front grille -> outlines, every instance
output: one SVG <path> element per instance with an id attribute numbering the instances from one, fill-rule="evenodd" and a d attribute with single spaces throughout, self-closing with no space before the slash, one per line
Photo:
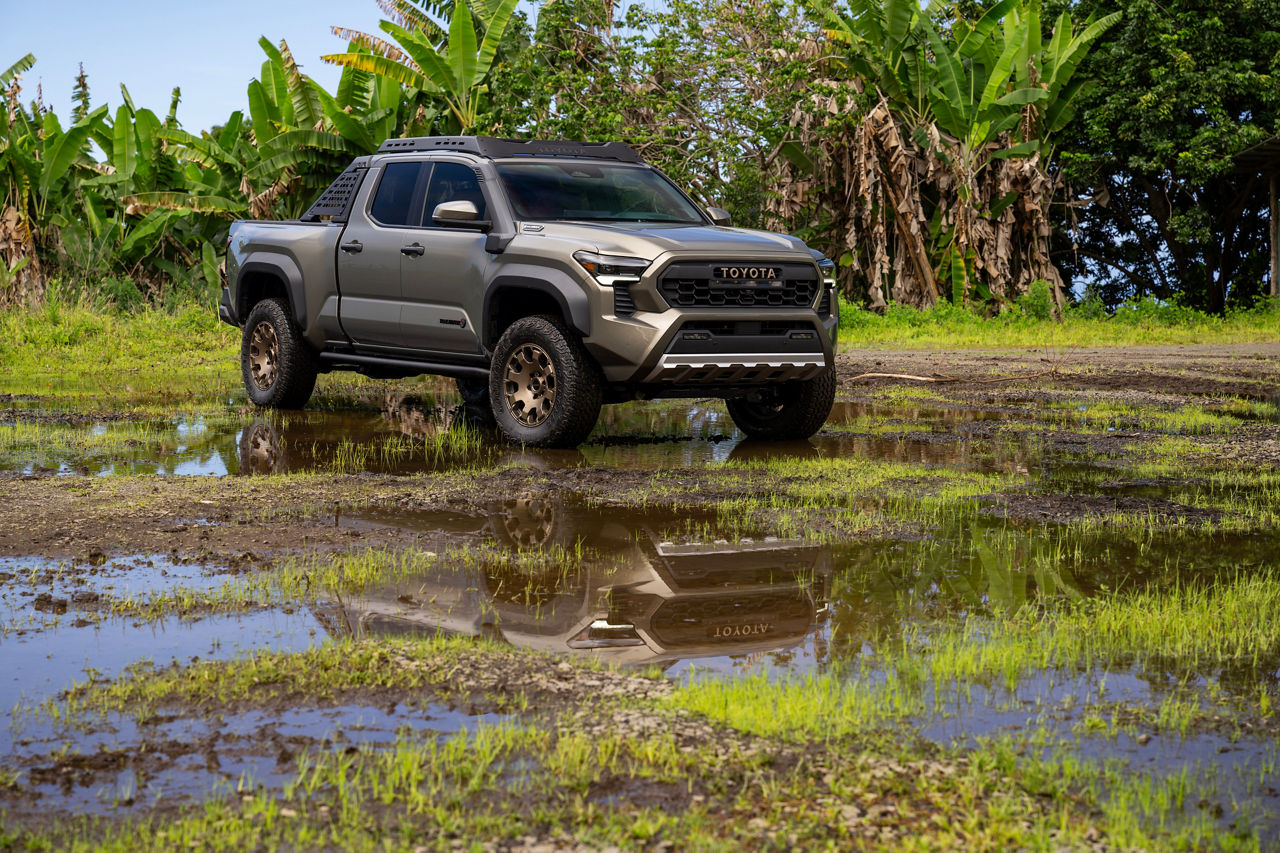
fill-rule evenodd
<path id="1" fill-rule="evenodd" d="M 615 284 L 613 288 L 614 298 L 614 314 L 617 316 L 630 316 L 635 313 L 636 307 L 629 286 L 625 284 Z"/>
<path id="2" fill-rule="evenodd" d="M 827 317 L 832 314 L 832 291 L 828 288 L 824 288 L 823 293 L 818 306 L 817 312 L 820 316 Z"/>
<path id="3" fill-rule="evenodd" d="M 681 327 L 681 331 L 702 331 L 721 337 L 756 336 L 783 337 L 793 332 L 812 332 L 814 328 L 811 322 L 797 321 L 698 321 L 687 323 Z"/>
<path id="4" fill-rule="evenodd" d="M 665 271 L 659 283 L 659 289 L 668 304 L 674 307 L 777 308 L 806 308 L 812 306 L 820 285 L 816 270 L 804 264 L 769 264 L 780 272 L 780 277 L 769 281 L 727 281 L 714 277 L 714 268 L 730 264 L 718 263 L 686 263 L 674 264 Z"/>
<path id="5" fill-rule="evenodd" d="M 732 646 L 737 644 L 767 641 L 779 643 L 804 636 L 812 624 L 815 613 L 813 602 L 799 589 L 778 592 L 666 600 L 649 621 L 652 634 L 665 648 Z"/>

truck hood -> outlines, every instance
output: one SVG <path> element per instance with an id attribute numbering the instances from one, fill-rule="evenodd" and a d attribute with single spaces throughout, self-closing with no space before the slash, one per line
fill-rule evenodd
<path id="1" fill-rule="evenodd" d="M 808 261 L 813 256 L 801 240 L 784 234 L 731 227 L 650 223 L 582 223 L 562 221 L 527 224 L 534 227 L 543 226 L 543 234 L 550 237 L 581 242 L 584 249 L 593 249 L 599 253 L 632 256 L 652 260 L 667 252 L 691 253 L 732 256 L 776 256 L 780 254 L 794 254 Z M 525 234 L 525 223 L 517 227 Z"/>

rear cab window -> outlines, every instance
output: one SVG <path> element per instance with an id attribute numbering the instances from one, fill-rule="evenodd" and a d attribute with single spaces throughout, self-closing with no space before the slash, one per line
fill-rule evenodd
<path id="1" fill-rule="evenodd" d="M 378 224 L 403 227 L 420 223 L 420 197 L 418 193 L 420 182 L 426 163 L 420 162 L 396 162 L 385 164 L 370 209 L 370 215 Z M 419 205 L 415 205 L 415 200 L 419 200 Z"/>

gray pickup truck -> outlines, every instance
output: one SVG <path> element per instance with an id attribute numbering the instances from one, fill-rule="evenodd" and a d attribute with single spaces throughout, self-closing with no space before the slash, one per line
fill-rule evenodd
<path id="1" fill-rule="evenodd" d="M 230 227 L 220 317 L 243 330 L 241 360 L 247 395 L 258 407 L 299 408 L 307 403 L 319 373 L 342 368 L 385 379 L 432 373 L 455 378 L 468 409 L 493 422 L 512 441 L 534 446 L 575 447 L 591 432 L 603 403 L 666 397 L 723 397 L 734 422 L 749 436 L 768 439 L 804 439 L 822 428 L 835 396 L 833 353 L 838 322 L 832 262 L 791 236 L 729 227 L 729 215 L 716 207 L 705 210 L 625 144 L 504 140 L 480 136 L 388 139 L 375 155 L 357 157 L 298 221 L 237 221 Z"/>

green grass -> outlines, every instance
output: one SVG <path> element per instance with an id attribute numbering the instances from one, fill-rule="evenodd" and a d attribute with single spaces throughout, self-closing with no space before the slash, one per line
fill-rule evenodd
<path id="1" fill-rule="evenodd" d="M 41 307 L 12 309 L 0 314 L 0 394 L 37 395 L 57 404 L 171 415 L 176 411 L 225 410 L 228 398 L 242 394 L 239 361 L 240 331 L 220 321 L 214 308 L 192 302 L 124 311 L 96 305 L 84 298 L 68 300 L 54 294 Z M 375 385 L 380 395 L 388 386 L 353 373 L 322 375 L 316 394 L 341 404 L 367 386 Z"/>
<path id="2" fill-rule="evenodd" d="M 53 295 L 39 308 L 14 309 L 0 314 L 0 362 L 8 368 L 0 379 L 0 393 L 35 393 L 37 389 L 91 389 L 103 381 L 110 389 L 169 389 L 181 378 L 183 387 L 204 383 L 233 388 L 238 382 L 238 331 L 220 322 L 214 309 L 196 303 L 123 311 L 97 306 L 83 298 L 70 300 Z M 1068 311 L 1063 321 L 1037 320 L 1017 310 L 989 319 L 945 302 L 925 312 L 894 305 L 883 315 L 842 304 L 841 335 L 843 347 L 873 346 L 923 348 L 1121 346 L 1129 345 L 1273 342 L 1280 336 L 1280 310 L 1265 307 L 1218 317 L 1149 301 L 1120 307 L 1113 318 L 1082 310 Z"/>
<path id="3" fill-rule="evenodd" d="M 45 709 L 52 717 L 71 719 L 87 713 L 102 713 L 126 708 L 143 715 L 163 705 L 181 704 L 198 707 L 220 707 L 227 703 L 245 702 L 259 706 L 280 698 L 293 698 L 312 704 L 338 701 L 345 693 L 366 688 L 405 691 L 433 688 L 448 696 L 454 675 L 477 647 L 473 639 L 438 636 L 428 641 L 384 640 L 377 643 L 338 639 L 297 653 L 262 650 L 228 661 L 202 661 L 183 668 L 154 669 L 146 663 L 133 667 L 126 676 L 104 685 L 91 681 L 70 686 L 61 698 L 46 703 Z M 526 652 L 508 652 L 519 659 Z"/>
<path id="4" fill-rule="evenodd" d="M 207 381 L 229 383 L 238 379 L 238 333 L 218 320 L 216 312 L 195 303 L 172 309 L 144 309 L 132 312 L 98 309 L 82 303 L 66 303 L 50 297 L 41 308 L 12 310 L 0 314 L 0 361 L 6 366 L 0 391 L 25 394 L 33 377 L 48 377 L 50 382 L 71 376 L 88 387 L 102 381 L 121 388 L 137 383 L 162 388 L 165 377 L 175 374 L 203 376 Z"/>
<path id="5" fill-rule="evenodd" d="M 989 319 L 966 307 L 955 307 L 946 301 L 926 311 L 894 304 L 882 315 L 841 302 L 840 340 L 842 348 L 882 347 L 887 348 L 1040 348 L 1273 342 L 1280 337 L 1280 309 L 1265 302 L 1258 308 L 1218 317 L 1149 299 L 1120 306 L 1112 317 L 1094 305 L 1067 311 L 1062 321 L 1040 320 L 1016 309 Z"/>
<path id="6" fill-rule="evenodd" d="M 917 625 L 906 628 L 900 637 L 888 637 L 850 673 L 822 673 L 789 680 L 774 680 L 763 674 L 730 680 L 700 679 L 675 695 L 672 704 L 763 737 L 835 739 L 865 734 L 870 727 L 903 722 L 934 709 L 945 696 L 968 685 L 1003 686 L 1011 691 L 1033 674 L 1095 672 L 1150 665 L 1191 678 L 1211 676 L 1225 668 L 1263 668 L 1280 657 L 1280 576 L 1268 572 L 1209 586 L 1152 589 L 1042 607 L 1029 605 L 995 616 L 973 616 L 958 625 L 930 629 Z M 1266 717 L 1273 712 L 1269 692 L 1252 693 L 1251 712 Z M 1187 712 L 1175 703 L 1162 711 L 1170 723 Z M 771 714 L 756 713 L 766 706 Z"/>
<path id="7" fill-rule="evenodd" d="M 1274 404 L 1257 403 L 1247 407 L 1240 401 L 1215 406 L 1213 403 L 1164 408 L 1123 404 L 1106 401 L 1090 401 L 1086 403 L 1070 401 L 1052 401 L 1039 404 L 1033 416 L 1038 419 L 1061 423 L 1074 432 L 1079 432 L 1077 425 L 1088 427 L 1107 427 L 1124 430 L 1132 429 L 1176 435 L 1197 435 L 1230 432 L 1243 426 L 1250 418 L 1272 417 L 1276 409 Z"/>

